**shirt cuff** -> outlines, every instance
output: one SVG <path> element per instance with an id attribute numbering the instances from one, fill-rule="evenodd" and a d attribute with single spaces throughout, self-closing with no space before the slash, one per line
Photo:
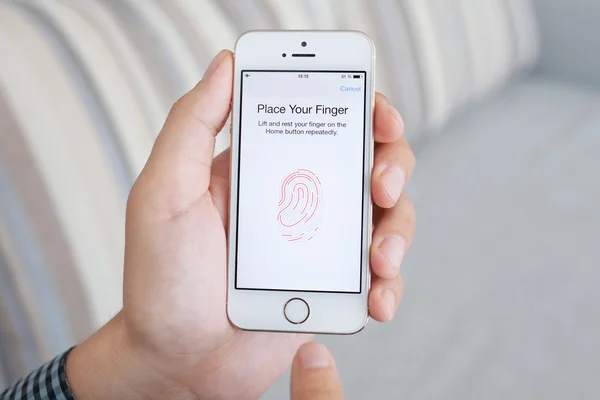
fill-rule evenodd
<path id="1" fill-rule="evenodd" d="M 44 400 L 48 399 L 65 400 L 76 400 L 67 381 L 66 372 L 66 360 L 72 348 L 60 355 L 44 365 L 30 373 L 28 376 L 18 381 L 3 392 L 0 396 L 0 400 L 6 400 L 10 399 L 21 400 L 35 400 L 39 399 Z"/>

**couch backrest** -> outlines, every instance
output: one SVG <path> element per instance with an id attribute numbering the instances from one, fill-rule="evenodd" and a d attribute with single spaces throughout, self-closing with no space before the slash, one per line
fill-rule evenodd
<path id="1" fill-rule="evenodd" d="M 441 126 L 461 106 L 483 95 L 534 63 L 537 51 L 536 28 L 528 0 L 255 0 L 83 1 L 61 0 L 16 1 L 0 3 L 0 222 L 0 353 L 2 370 L 8 381 L 84 337 L 121 307 L 124 205 L 130 186 L 141 169 L 171 104 L 198 81 L 211 58 L 221 48 L 232 48 L 237 36 L 247 29 L 360 29 L 372 36 L 378 47 L 378 88 L 392 99 L 405 115 L 410 136 Z M 228 137 L 221 134 L 217 144 L 222 150 Z"/>
<path id="2" fill-rule="evenodd" d="M 379 53 L 386 85 L 380 89 L 385 90 L 402 111 L 406 119 L 409 134 L 414 136 L 424 131 L 439 128 L 458 110 L 467 103 L 478 99 L 500 86 L 517 73 L 534 65 L 538 50 L 536 25 L 530 2 L 526 0 L 403 0 L 377 2 L 380 6 L 373 15 L 376 20 L 374 35 L 381 44 Z"/>

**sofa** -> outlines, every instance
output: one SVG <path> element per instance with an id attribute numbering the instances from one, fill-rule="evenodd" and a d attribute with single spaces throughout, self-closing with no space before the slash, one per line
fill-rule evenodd
<path id="1" fill-rule="evenodd" d="M 600 213 L 600 2 L 593 0 L 169 0 L 87 0 L 1 0 L 0 15 L 0 389 L 35 366 L 82 340 L 117 312 L 121 304 L 125 205 L 130 187 L 140 171 L 171 104 L 198 81 L 213 55 L 222 48 L 232 48 L 238 35 L 249 29 L 358 29 L 370 34 L 377 46 L 377 87 L 401 110 L 419 165 L 407 189 L 417 208 L 417 237 L 401 269 L 405 280 L 404 301 L 394 321 L 385 325 L 372 322 L 359 335 L 318 337 L 333 350 L 349 399 L 590 399 L 600 397 L 596 382 L 600 366 L 599 269 Z M 283 376 L 263 398 L 287 398 L 288 376 Z M 219 152 L 229 145 L 226 132 L 216 139 Z"/>

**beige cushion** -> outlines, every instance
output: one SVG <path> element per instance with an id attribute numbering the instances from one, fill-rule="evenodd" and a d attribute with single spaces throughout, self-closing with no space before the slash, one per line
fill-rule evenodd
<path id="1" fill-rule="evenodd" d="M 229 0 L 109 1 L 33 0 L 0 3 L 0 232 L 0 321 L 7 331 L 0 346 L 12 349 L 1 363 L 6 382 L 81 339 L 110 318 L 121 307 L 124 208 L 130 186 L 144 164 L 154 140 L 173 102 L 200 79 L 211 58 L 222 48 L 232 48 L 238 35 L 248 29 L 355 29 L 367 32 L 377 44 L 377 87 L 395 103 L 405 116 L 408 134 L 414 141 L 422 132 L 437 129 L 466 104 L 488 94 L 516 74 L 533 66 L 537 56 L 537 32 L 529 0 L 304 0 L 251 0 L 244 2 Z M 228 133 L 217 137 L 218 152 L 228 146 Z"/>

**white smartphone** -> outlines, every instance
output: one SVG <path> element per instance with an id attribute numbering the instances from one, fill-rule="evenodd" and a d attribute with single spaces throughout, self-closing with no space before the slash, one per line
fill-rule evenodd
<path id="1" fill-rule="evenodd" d="M 373 156 L 372 122 L 373 118 L 375 52 L 373 43 L 365 34 L 354 31 L 254 31 L 243 34 L 236 42 L 231 141 L 231 184 L 229 228 L 227 312 L 231 323 L 244 330 L 345 334 L 357 333 L 365 326 L 368 316 L 368 294 L 370 283 L 369 251 L 372 231 L 370 182 Z"/>

